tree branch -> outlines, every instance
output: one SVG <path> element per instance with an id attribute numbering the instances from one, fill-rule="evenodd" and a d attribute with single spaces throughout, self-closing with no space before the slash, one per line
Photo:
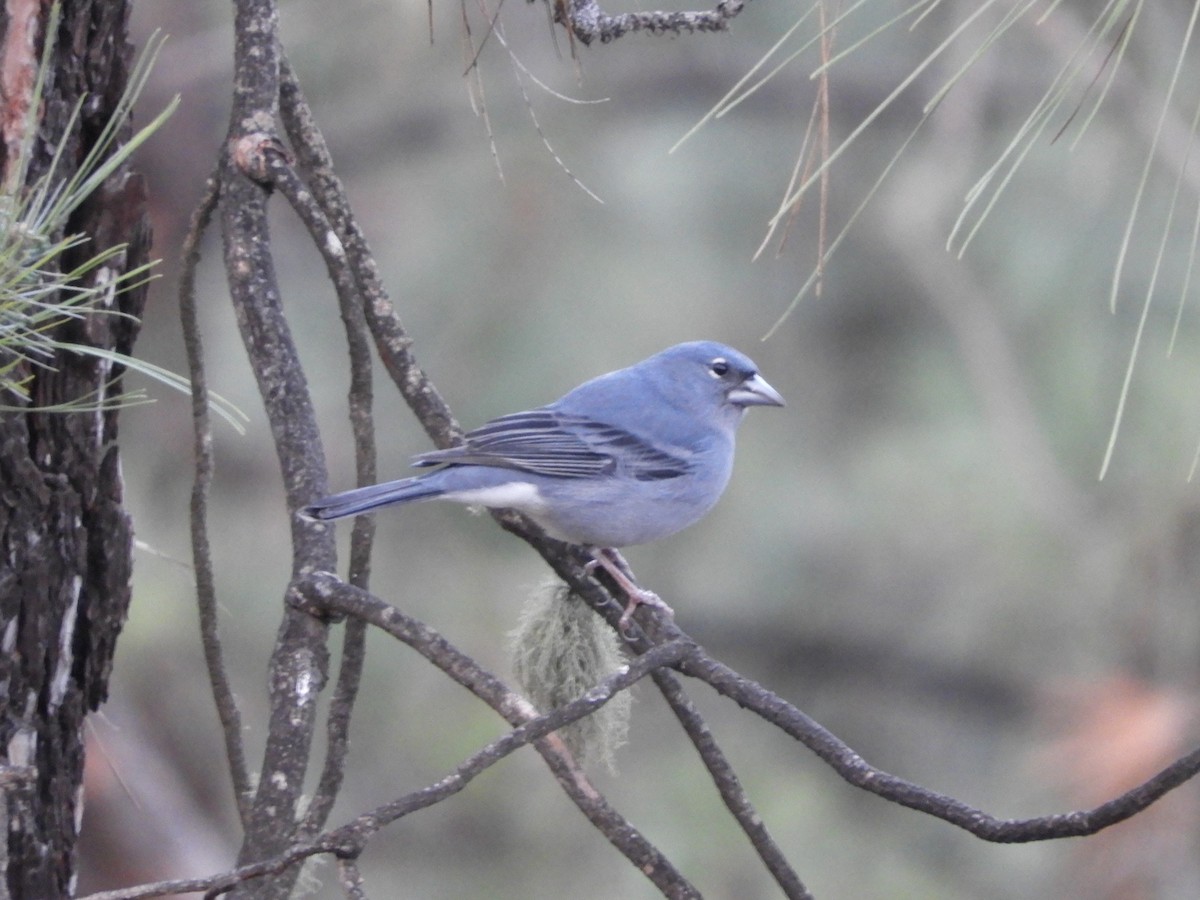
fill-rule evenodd
<path id="1" fill-rule="evenodd" d="M 243 827 L 247 827 L 253 791 L 245 756 L 241 716 L 224 661 L 219 634 L 219 616 L 211 547 L 208 531 L 208 499 L 213 477 L 214 462 L 206 367 L 202 337 L 196 313 L 195 273 L 200 260 L 200 243 L 217 207 L 219 196 L 218 175 L 214 172 L 207 181 L 204 196 L 194 212 L 184 241 L 179 291 L 181 326 L 187 356 L 191 388 L 194 456 L 194 474 L 190 505 L 190 532 L 202 648 L 214 700 L 221 726 L 237 810 Z"/>
<path id="2" fill-rule="evenodd" d="M 255 879 L 286 872 L 311 855 L 332 854 L 341 859 L 355 859 L 375 834 L 406 815 L 431 806 L 463 790 L 475 778 L 522 747 L 532 743 L 543 754 L 569 758 L 569 753 L 553 732 L 595 711 L 619 692 L 625 690 L 660 667 L 680 660 L 688 651 L 687 641 L 664 643 L 600 682 L 579 698 L 541 716 L 532 707 L 433 631 L 381 600 L 320 572 L 308 588 L 311 593 L 306 603 L 327 601 L 342 614 L 353 616 L 363 611 L 369 621 L 437 663 L 435 657 L 450 666 L 444 670 L 517 726 L 467 758 L 454 771 L 438 781 L 360 815 L 349 822 L 314 839 L 296 843 L 275 856 L 220 874 L 197 879 L 179 879 L 89 895 L 83 900 L 131 900 L 204 890 L 212 897 Z M 666 878 L 671 869 L 659 867 L 647 874 L 668 897 L 698 897 L 699 893 L 680 876 Z M 629 825 L 609 837 L 619 849 L 635 847 L 640 837 Z M 600 797 L 577 770 L 572 776 L 594 794 L 589 803 Z"/>
<path id="3" fill-rule="evenodd" d="M 677 668 L 684 674 L 697 678 L 797 739 L 829 764 L 845 780 L 876 795 L 943 820 L 987 841 L 1011 843 L 1090 835 L 1136 814 L 1200 772 L 1200 749 L 1186 755 L 1143 784 L 1094 809 L 1027 819 L 1000 819 L 947 796 L 926 789 L 868 765 L 855 751 L 802 711 L 769 690 L 709 656 L 699 645 L 692 642 L 693 650 Z M 581 567 L 581 549 L 548 538 L 535 526 L 511 511 L 497 511 L 493 515 L 503 528 L 525 539 L 569 586 L 615 629 L 622 607 L 612 597 L 597 581 L 607 578 L 602 571 L 588 577 Z M 634 615 L 641 628 L 625 631 L 624 636 L 632 652 L 641 653 L 661 642 L 689 638 L 673 621 L 643 607 Z"/>
<path id="4" fill-rule="evenodd" d="M 295 599 L 302 605 L 312 604 L 335 613 L 357 617 L 403 641 L 490 706 L 511 724 L 521 726 L 539 716 L 526 700 L 457 649 L 434 630 L 372 594 L 349 585 L 328 572 L 317 572 L 296 587 L 304 596 Z M 537 741 L 535 746 L 570 799 L 603 835 L 668 897 L 699 896 L 672 864 L 608 803 L 577 766 L 562 741 L 555 736 Z M 654 665 L 663 665 L 668 657 L 680 658 L 688 642 L 686 636 L 682 642 L 659 645 L 667 656 Z M 620 677 L 655 667 L 635 662 Z M 558 711 L 575 708 L 570 703 Z"/>
<path id="5" fill-rule="evenodd" d="M 768 690 L 712 658 L 696 644 L 693 650 L 678 667 L 682 672 L 705 681 L 718 691 L 797 739 L 831 766 L 842 778 L 853 785 L 888 800 L 946 821 L 984 840 L 1001 843 L 1020 843 L 1090 835 L 1133 816 L 1200 772 L 1200 748 L 1184 756 L 1142 784 L 1093 809 L 1022 819 L 1000 819 L 945 795 L 924 788 L 869 765 L 854 750 L 806 714 Z"/>
<path id="6" fill-rule="evenodd" d="M 372 414 L 373 392 L 369 343 L 361 310 L 362 300 L 340 239 L 281 148 L 267 143 L 263 149 L 263 161 L 269 182 L 287 200 L 308 231 L 314 245 L 320 251 L 336 294 L 350 352 L 351 377 L 348 402 L 354 439 L 358 485 L 369 484 L 377 480 L 376 452 Z M 346 624 L 341 667 L 327 719 L 327 752 L 320 780 L 305 815 L 301 833 L 314 834 L 324 825 L 343 782 L 350 722 L 365 660 L 365 625 L 353 619 Z M 375 531 L 373 516 L 356 518 L 351 537 L 349 582 L 363 589 L 369 588 L 370 559 Z"/>
<path id="7" fill-rule="evenodd" d="M 749 839 L 753 847 L 788 900 L 813 900 L 813 896 L 804 885 L 775 842 L 745 792 L 733 768 L 717 743 L 711 731 L 675 677 L 661 668 L 652 673 L 653 679 L 698 752 L 726 806 Z"/>
<path id="8" fill-rule="evenodd" d="M 324 491 L 324 463 L 308 393 L 280 303 L 265 224 L 265 195 L 261 188 L 231 170 L 222 177 L 222 222 L 230 289 L 245 347 L 255 372 L 272 431 L 291 510 Z M 242 862 L 271 854 L 291 842 L 315 724 L 316 699 L 325 682 L 328 663 L 327 623 L 291 607 L 287 608 L 270 664 L 271 712 L 264 763 L 240 858 Z M 307 565 L 327 567 L 335 564 L 332 535 L 292 515 L 293 564 L 296 571 Z"/>
<path id="9" fill-rule="evenodd" d="M 236 9 L 235 82 L 227 149 L 220 167 L 220 199 L 225 268 L 240 331 L 269 420 L 290 513 L 326 490 L 325 460 L 307 386 L 283 308 L 273 264 L 266 220 L 267 192 L 261 184 L 271 152 L 279 143 L 273 136 L 279 86 L 278 75 L 277 13 L 273 0 L 237 0 Z M 317 699 L 326 682 L 328 665 L 328 622 L 287 606 L 269 666 L 271 707 L 263 766 L 239 858 L 240 863 L 275 855 L 293 841 L 298 825 L 298 812 L 316 723 Z M 293 580 L 311 567 L 329 569 L 337 564 L 331 532 L 292 515 Z M 257 891 L 256 896 L 287 897 L 295 876 L 294 871 Z"/>
<path id="10" fill-rule="evenodd" d="M 449 407 L 416 361 L 411 349 L 412 343 L 390 300 L 367 242 L 352 212 L 344 187 L 335 172 L 327 144 L 312 115 L 297 78 L 286 57 L 281 60 L 280 108 L 282 121 L 300 164 L 309 173 L 308 183 L 316 201 L 335 229 L 344 247 L 347 260 L 363 299 L 363 311 L 384 367 L 414 414 L 436 446 L 447 447 L 459 439 L 462 432 Z"/>
<path id="11" fill-rule="evenodd" d="M 710 11 L 645 11 L 611 15 L 604 12 L 594 0 L 553 0 L 553 20 L 568 28 L 574 36 L 587 46 L 598 38 L 604 44 L 634 32 L 645 31 L 655 34 L 673 34 L 677 36 L 683 33 L 726 31 L 730 21 L 743 10 L 746 0 L 722 0 Z"/>

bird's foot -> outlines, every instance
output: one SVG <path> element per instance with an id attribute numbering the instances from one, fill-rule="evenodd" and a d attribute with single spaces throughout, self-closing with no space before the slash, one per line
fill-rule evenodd
<path id="1" fill-rule="evenodd" d="M 585 569 L 589 574 L 599 567 L 604 568 L 627 595 L 628 603 L 618 622 L 618 629 L 624 633 L 638 606 L 645 605 L 656 609 L 673 618 L 673 610 L 656 594 L 637 585 L 628 564 L 617 550 L 610 548 L 597 548 L 591 561 L 585 565 Z"/>
<path id="2" fill-rule="evenodd" d="M 618 622 L 618 627 L 621 632 L 625 631 L 632 617 L 638 606 L 643 605 L 652 607 L 662 612 L 669 618 L 673 618 L 674 614 L 673 609 L 652 591 L 636 587 L 631 591 L 627 592 L 629 600 L 627 605 Z"/>

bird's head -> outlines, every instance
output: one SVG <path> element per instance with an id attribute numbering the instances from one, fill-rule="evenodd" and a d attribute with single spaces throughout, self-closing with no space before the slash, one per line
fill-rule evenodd
<path id="1" fill-rule="evenodd" d="M 712 341 L 699 341 L 676 345 L 643 362 L 661 375 L 662 385 L 675 403 L 699 412 L 706 409 L 715 410 L 724 417 L 730 417 L 736 423 L 746 408 L 754 405 L 785 406 L 783 398 L 758 372 L 757 366 L 744 354 L 730 347 Z"/>

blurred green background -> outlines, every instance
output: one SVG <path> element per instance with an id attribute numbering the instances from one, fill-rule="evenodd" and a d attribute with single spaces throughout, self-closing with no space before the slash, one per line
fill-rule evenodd
<path id="1" fill-rule="evenodd" d="M 877 766 L 1008 818 L 1097 804 L 1152 773 L 1195 740 L 1200 627 L 1196 599 L 1197 489 L 1186 480 L 1200 431 L 1200 361 L 1195 303 L 1184 309 L 1173 355 L 1166 352 L 1184 279 L 1196 192 L 1189 180 L 1149 317 L 1119 442 L 1106 479 L 1097 477 L 1196 97 L 1177 96 L 1155 162 L 1115 315 L 1107 307 L 1112 267 L 1190 9 L 1163 3 L 1145 9 L 1107 103 L 1078 147 L 1044 136 L 962 261 L 943 249 L 965 192 L 1003 148 L 1091 23 L 1092 3 L 1063 3 L 1040 28 L 1024 21 L 964 78 L 892 173 L 829 266 L 821 295 L 808 297 L 769 341 L 759 340 L 796 294 L 816 259 L 816 201 L 808 200 L 782 251 L 751 260 L 786 187 L 815 97 L 813 50 L 671 155 L 667 152 L 805 11 L 804 5 L 750 4 L 728 34 L 657 38 L 637 34 L 605 47 L 573 48 L 540 5 L 509 3 L 479 59 L 487 121 L 473 111 L 460 7 L 436 4 L 431 45 L 424 2 L 281 3 L 283 36 L 419 358 L 465 425 L 551 400 L 580 381 L 689 338 L 721 339 L 748 352 L 790 405 L 748 415 L 730 490 L 704 523 L 628 557 L 640 579 L 676 607 L 678 623 L 718 657 L 808 711 Z M 94 720 L 80 890 L 227 869 L 240 841 L 198 641 L 187 530 L 191 441 L 188 400 L 152 387 L 160 402 L 122 415 L 127 500 L 141 541 L 130 621 L 119 647 L 110 702 Z M 759 810 L 807 885 L 821 898 L 1190 898 L 1200 895 L 1196 788 L 1189 785 L 1147 814 L 1096 838 L 1021 847 L 995 846 L 847 787 L 806 750 L 700 685 L 693 691 Z M 413 898 L 637 898 L 657 895 L 564 798 L 528 749 L 495 768 L 454 799 L 396 824 L 361 859 L 371 896 Z M 219 424 L 212 526 L 225 644 L 255 763 L 264 741 L 265 679 L 289 565 L 287 517 L 271 439 L 235 328 L 214 232 L 198 284 L 212 386 L 252 417 L 245 437 Z M 154 363 L 185 371 L 175 295 L 180 241 L 224 136 L 233 62 L 229 4 L 136 3 L 138 39 L 161 27 L 170 36 L 140 107 L 143 122 L 179 92 L 183 106 L 138 156 L 150 183 L 161 279 L 155 283 L 138 352 Z M 437 504 L 380 514 L 374 589 L 507 678 L 507 643 L 524 597 L 549 574 L 538 558 L 486 519 Z M 402 646 L 372 634 L 344 792 L 331 823 L 437 779 L 504 728 L 498 718 Z M 662 701 L 643 685 L 617 775 L 594 773 L 609 798 L 711 898 L 778 897 Z M 278 273 L 322 421 L 334 488 L 353 486 L 353 459 L 345 412 L 346 348 L 323 266 L 281 201 L 273 216 Z M 844 138 L 978 4 L 945 2 L 915 30 L 894 29 L 832 69 L 832 143 Z M 986 15 L 833 168 L 827 217 L 836 234 L 921 115 L 921 108 L 997 20 Z M 382 374 L 377 381 L 381 476 L 397 478 L 428 443 Z M 900 9 L 876 3 L 842 28 L 840 48 Z M 322 864 L 311 897 L 340 897 L 332 866 Z M 543 83 L 585 105 L 553 96 L 513 65 L 508 49 Z M 466 12 L 477 45 L 487 22 L 474 7 Z M 564 166 L 605 202 L 597 203 L 566 176 Z M 1188 59 L 1183 84 L 1200 77 Z"/>

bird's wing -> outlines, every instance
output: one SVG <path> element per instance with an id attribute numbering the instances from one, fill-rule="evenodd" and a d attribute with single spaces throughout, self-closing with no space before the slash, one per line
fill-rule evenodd
<path id="1" fill-rule="evenodd" d="M 567 478 L 585 478 L 617 472 L 641 480 L 659 480 L 685 475 L 691 468 L 691 462 L 683 456 L 666 451 L 623 429 L 583 417 L 545 408 L 498 418 L 465 435 L 463 445 L 418 455 L 413 461 L 414 466 L 431 466 L 446 463 L 459 465 L 472 464 L 515 469 L 542 475 Z"/>

